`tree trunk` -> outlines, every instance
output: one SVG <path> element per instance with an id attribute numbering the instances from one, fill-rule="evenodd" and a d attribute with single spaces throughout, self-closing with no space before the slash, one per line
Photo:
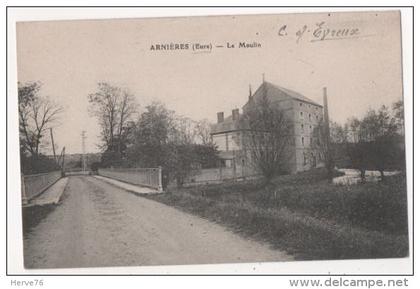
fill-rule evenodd
<path id="1" fill-rule="evenodd" d="M 380 170 L 381 180 L 382 181 L 384 181 L 385 177 L 384 172 L 384 170 Z"/>
<path id="2" fill-rule="evenodd" d="M 362 183 L 366 183 L 366 178 L 365 173 L 366 173 L 365 169 L 360 169 L 361 175 L 361 181 Z"/>

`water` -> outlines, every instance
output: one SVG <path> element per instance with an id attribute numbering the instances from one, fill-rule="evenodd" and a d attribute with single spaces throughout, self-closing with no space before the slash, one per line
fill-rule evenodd
<path id="1" fill-rule="evenodd" d="M 353 185 L 361 182 L 361 180 L 360 171 L 353 169 L 339 169 L 338 171 L 345 173 L 345 175 L 337 177 L 333 179 L 333 183 L 339 185 Z M 366 171 L 365 175 L 366 181 L 367 182 L 376 182 L 380 180 L 380 172 L 378 171 Z M 385 171 L 383 175 L 387 176 L 395 175 L 401 172 L 398 171 Z"/>

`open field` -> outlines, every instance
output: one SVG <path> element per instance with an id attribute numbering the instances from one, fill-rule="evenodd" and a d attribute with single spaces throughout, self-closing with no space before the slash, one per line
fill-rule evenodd
<path id="1" fill-rule="evenodd" d="M 384 182 L 361 184 L 350 186 L 337 186 L 327 182 L 325 173 L 321 168 L 314 171 L 279 177 L 269 184 L 258 181 L 201 186 L 192 188 L 173 189 L 165 194 L 147 197 L 222 224 L 245 236 L 266 241 L 278 248 L 294 255 L 296 259 L 330 259 L 406 257 L 408 253 L 406 182 L 405 175 L 389 176 Z"/>

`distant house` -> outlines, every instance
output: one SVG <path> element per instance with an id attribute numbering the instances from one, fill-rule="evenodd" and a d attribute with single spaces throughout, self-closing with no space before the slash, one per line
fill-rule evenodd
<path id="1" fill-rule="evenodd" d="M 323 118 L 323 106 L 297 92 L 264 81 L 257 90 L 252 94 L 250 90 L 249 98 L 242 108 L 244 110 L 251 106 L 254 100 L 260 99 L 265 92 L 272 106 L 273 105 L 278 105 L 292 123 L 294 135 L 294 140 L 291 149 L 291 155 L 287 169 L 292 173 L 309 169 L 309 168 L 322 165 L 321 154 L 314 149 L 312 145 L 313 140 L 312 131 Z M 249 174 L 252 170 L 249 158 L 244 150 L 243 139 L 246 131 L 241 128 L 239 120 L 241 116 L 239 109 L 233 109 L 231 115 L 225 118 L 223 112 L 217 112 L 217 123 L 212 126 L 211 135 L 213 140 L 219 151 L 219 155 L 223 166 L 235 168 L 238 174 Z"/>

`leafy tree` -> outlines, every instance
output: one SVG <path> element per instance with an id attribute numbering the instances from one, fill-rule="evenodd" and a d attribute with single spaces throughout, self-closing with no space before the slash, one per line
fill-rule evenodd
<path id="1" fill-rule="evenodd" d="M 366 179 L 365 174 L 366 176 L 366 171 L 368 168 L 368 162 L 366 158 L 369 153 L 368 143 L 367 143 L 363 141 L 359 141 L 355 143 L 348 143 L 346 147 L 347 147 L 347 153 L 349 157 L 350 161 L 351 167 L 360 171 L 360 174 L 362 182 L 364 183 Z"/>
<path id="2" fill-rule="evenodd" d="M 100 167 L 101 167 L 101 163 L 99 162 L 93 162 L 90 166 L 91 171 L 95 174 L 97 174 Z"/>
<path id="3" fill-rule="evenodd" d="M 359 131 L 359 137 L 365 141 L 374 141 L 384 137 L 389 137 L 393 136 L 397 134 L 398 129 L 395 118 L 393 118 L 390 112 L 388 107 L 383 106 L 377 111 L 373 110 L 369 110 L 361 121 Z"/>
<path id="4" fill-rule="evenodd" d="M 156 102 L 146 106 L 146 110 L 141 115 L 134 129 L 133 143 L 128 150 L 129 158 L 133 165 L 145 167 L 156 167 L 164 164 L 166 157 L 166 146 L 169 142 L 171 136 L 175 130 L 174 123 L 174 112 L 167 109 L 163 104 Z"/>
<path id="5" fill-rule="evenodd" d="M 193 165 L 197 163 L 197 155 L 193 151 L 193 144 L 181 144 L 171 143 L 166 146 L 166 155 L 167 157 L 164 164 L 164 168 L 169 172 L 169 178 L 175 180 L 178 187 L 180 187 L 184 184 L 185 178 L 193 171 L 198 169 Z"/>
<path id="6" fill-rule="evenodd" d="M 217 157 L 217 151 L 213 145 L 200 145 L 195 143 L 196 137 L 195 122 L 185 117 L 178 116 L 172 111 L 168 109 L 161 103 L 155 102 L 146 107 L 146 109 L 141 115 L 134 130 L 133 143 L 128 149 L 128 157 L 132 166 L 149 167 L 163 166 L 163 184 L 164 189 L 170 181 L 174 180 L 178 186 L 182 186 L 186 177 L 201 167 L 207 167 L 215 164 Z"/>
<path id="7" fill-rule="evenodd" d="M 378 170 L 381 174 L 381 179 L 384 180 L 384 171 L 388 168 L 396 167 L 401 167 L 401 157 L 404 161 L 404 150 L 400 144 L 401 138 L 398 134 L 398 121 L 391 113 L 388 107 L 383 106 L 378 110 L 369 110 L 361 121 L 354 118 L 350 120 L 349 125 L 353 135 L 352 142 L 348 147 L 348 153 L 353 166 L 360 170 L 363 182 L 366 169 L 372 168 Z"/>
<path id="8" fill-rule="evenodd" d="M 195 160 L 200 166 L 202 168 L 213 168 L 217 167 L 218 163 L 220 160 L 218 156 L 218 152 L 216 146 L 213 144 L 195 144 L 192 149 L 192 152 L 197 156 Z"/>

